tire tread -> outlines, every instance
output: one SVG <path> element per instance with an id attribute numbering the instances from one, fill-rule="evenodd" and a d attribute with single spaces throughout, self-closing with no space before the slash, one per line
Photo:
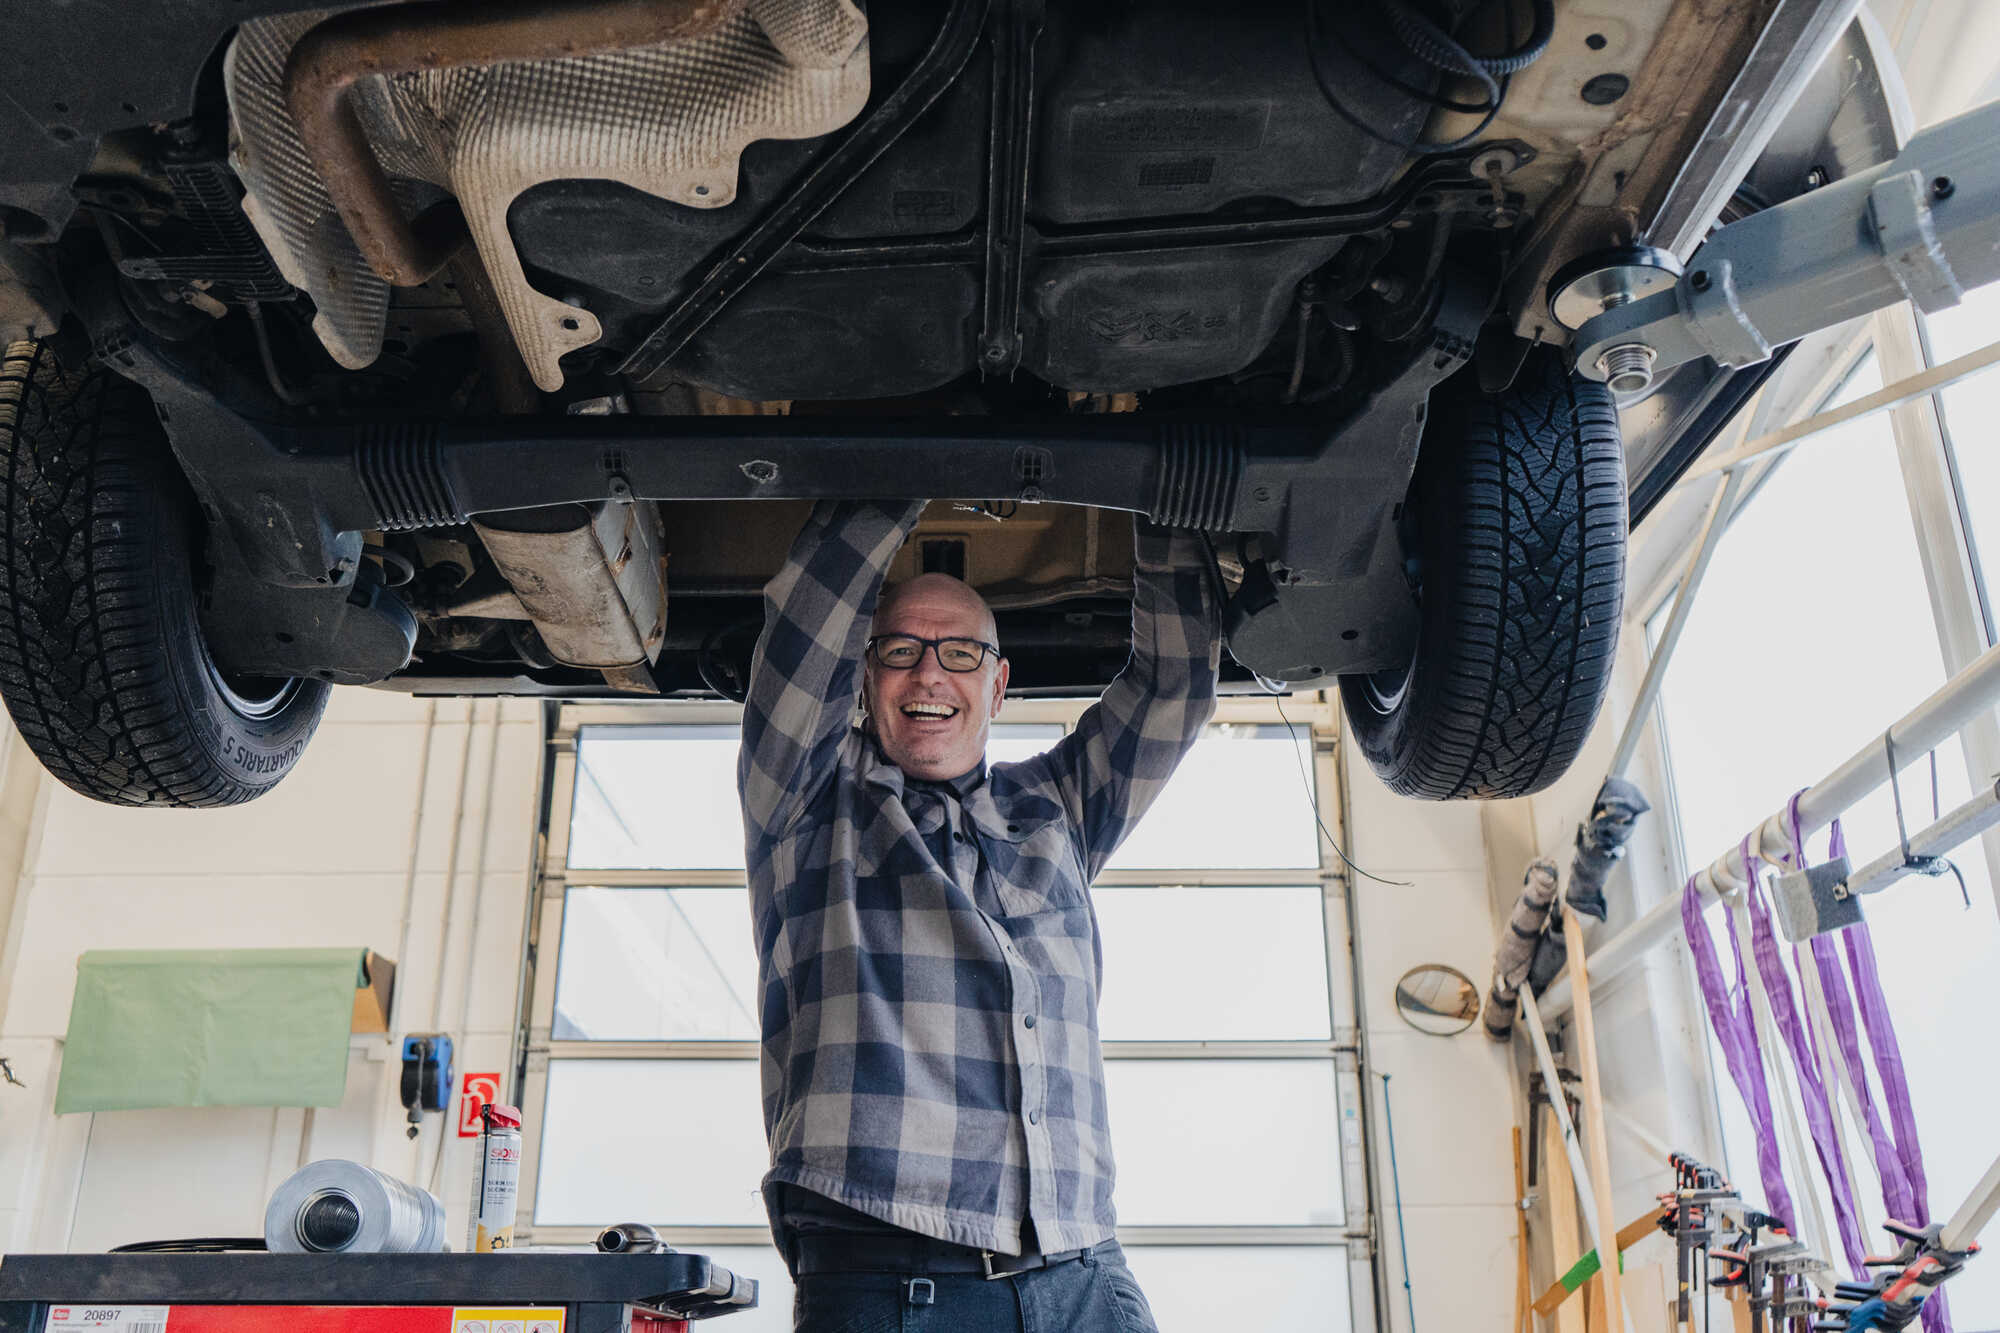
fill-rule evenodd
<path id="1" fill-rule="evenodd" d="M 1529 794 L 1553 783 L 1579 753 L 1599 711 L 1615 658 L 1623 597 L 1626 493 L 1617 408 L 1604 386 L 1573 377 L 1554 354 L 1530 357 L 1514 387 L 1504 395 L 1465 393 L 1459 381 L 1444 391 L 1461 394 L 1433 421 L 1461 438 L 1426 441 L 1426 523 L 1449 526 L 1440 561 L 1427 554 L 1424 595 L 1443 604 L 1426 608 L 1424 636 L 1399 716 L 1383 717 L 1348 700 L 1347 713 L 1359 744 L 1385 783 L 1400 794 L 1425 799 L 1495 799 Z"/>
<path id="2" fill-rule="evenodd" d="M 202 808 L 237 804 L 263 794 L 273 782 L 247 783 L 219 762 L 178 687 L 169 653 L 172 608 L 162 593 L 159 561 L 167 543 L 188 541 L 190 503 L 144 391 L 96 365 L 78 371 L 61 366 L 46 343 L 15 343 L 0 357 L 0 693 L 24 741 L 53 775 L 77 792 L 103 802 L 129 806 Z M 315 726 L 328 691 L 315 681 L 285 708 L 291 725 Z"/>

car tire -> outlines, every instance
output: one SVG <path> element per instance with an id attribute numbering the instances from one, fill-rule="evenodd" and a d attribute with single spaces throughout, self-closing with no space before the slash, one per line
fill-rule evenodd
<path id="1" fill-rule="evenodd" d="M 98 366 L 70 369 L 47 341 L 9 345 L 0 361 L 0 460 L 6 480 L 0 535 L 0 693 L 22 737 L 48 770 L 72 789 L 98 801 L 142 807 L 213 807 L 240 803 L 270 791 L 294 766 L 324 711 L 330 687 L 321 680 L 242 679 L 226 675 L 209 655 L 198 619 L 195 581 L 201 528 L 195 503 L 144 391 Z"/>
<path id="2" fill-rule="evenodd" d="M 1606 386 L 1572 375 L 1555 349 L 1536 349 L 1505 392 L 1483 394 L 1471 374 L 1461 374 L 1432 394 L 1431 411 L 1409 501 L 1420 623 L 1414 656 L 1401 670 L 1341 678 L 1340 691 L 1352 738 L 1382 781 L 1399 794 L 1425 799 L 1504 798 L 1529 794 L 1551 785 L 1573 762 L 1596 719 L 1613 666 L 1622 611 L 1627 515 L 1623 450 L 1615 404 Z"/>

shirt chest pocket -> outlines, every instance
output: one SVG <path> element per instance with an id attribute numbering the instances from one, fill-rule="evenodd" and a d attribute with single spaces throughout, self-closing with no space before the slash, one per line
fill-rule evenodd
<path id="1" fill-rule="evenodd" d="M 1059 819 L 1017 819 L 981 838 L 999 899 L 1008 916 L 1026 916 L 1079 909 L 1086 905 L 1081 863 L 1067 823 Z"/>

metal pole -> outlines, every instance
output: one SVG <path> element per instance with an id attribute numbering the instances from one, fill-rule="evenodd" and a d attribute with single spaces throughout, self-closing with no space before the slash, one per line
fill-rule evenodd
<path id="1" fill-rule="evenodd" d="M 1921 373 L 1898 380 L 1877 391 L 1768 434 L 1693 467 L 1676 483 L 1674 489 L 1687 486 L 1715 473 L 1740 469 L 1747 463 L 1790 450 L 1808 438 L 1853 421 L 1928 396 L 2000 363 L 2000 341 L 1996 341 Z"/>
<path id="2" fill-rule="evenodd" d="M 1909 836 L 1910 855 L 1919 858 L 1942 854 L 2000 823 L 2000 783 L 1985 789 L 1926 828 Z M 1857 895 L 1878 892 L 1915 871 L 1904 859 L 1903 850 L 1900 845 L 1851 873 L 1848 879 L 1848 894 Z"/>
<path id="3" fill-rule="evenodd" d="M 1410 1277 L 1408 1253 L 1393 1128 L 1393 1115 L 1389 1094 L 1390 1074 L 1380 1074 L 1384 1092 L 1384 1108 L 1395 1201 L 1403 1279 L 1408 1305 L 1411 1333 L 1416 1333 L 1413 1290 Z"/>
<path id="4" fill-rule="evenodd" d="M 1728 524 L 1749 469 L 1732 469 L 1711 504 L 1703 532 L 1682 576 L 1672 609 L 1650 660 L 1607 772 L 1607 778 L 1622 777 L 1631 761 L 1659 691 L 1665 671 L 1687 619 L 1698 586 Z"/>
<path id="5" fill-rule="evenodd" d="M 1897 752 L 1914 757 L 1937 747 L 2000 700 L 2000 645 L 1985 652 L 1890 728 L 1891 739 Z M 1879 736 L 1865 743 L 1856 753 L 1799 798 L 1800 836 L 1813 834 L 1889 779 L 1885 747 Z M 1680 929 L 1680 894 L 1668 895 L 1622 931 L 1594 948 L 1591 968 L 1592 980 L 1602 984 Z M 1741 887 L 1737 847 L 1735 843 L 1696 874 L 1695 883 L 1705 905 L 1716 898 L 1719 886 Z M 1791 850 L 1789 816 L 1782 807 L 1750 831 L 1752 847 L 1775 859 Z M 1541 998 L 1542 1015 L 1552 1021 L 1568 1011 L 1574 1002 L 1568 977 L 1553 982 Z"/>
<path id="6" fill-rule="evenodd" d="M 1590 1174 L 1585 1164 L 1581 1144 L 1568 1110 L 1567 1102 L 1535 998 L 1525 985 L 1520 992 L 1523 1022 L 1544 1081 L 1574 1182 L 1581 1212 L 1593 1246 L 1603 1258 L 1603 1241 Z"/>
<path id="7" fill-rule="evenodd" d="M 1976 1237 L 2000 1207 L 2000 1158 L 1996 1160 L 1941 1231 L 1939 1241 L 1945 1249 L 1964 1250 Z"/>

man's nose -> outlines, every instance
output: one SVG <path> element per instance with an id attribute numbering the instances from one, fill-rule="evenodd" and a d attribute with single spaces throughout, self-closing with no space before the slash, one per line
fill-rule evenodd
<path id="1" fill-rule="evenodd" d="M 912 674 L 916 681 L 928 685 L 932 685 L 942 683 L 946 675 L 938 658 L 936 647 L 926 646 L 916 665 L 912 669 Z"/>

